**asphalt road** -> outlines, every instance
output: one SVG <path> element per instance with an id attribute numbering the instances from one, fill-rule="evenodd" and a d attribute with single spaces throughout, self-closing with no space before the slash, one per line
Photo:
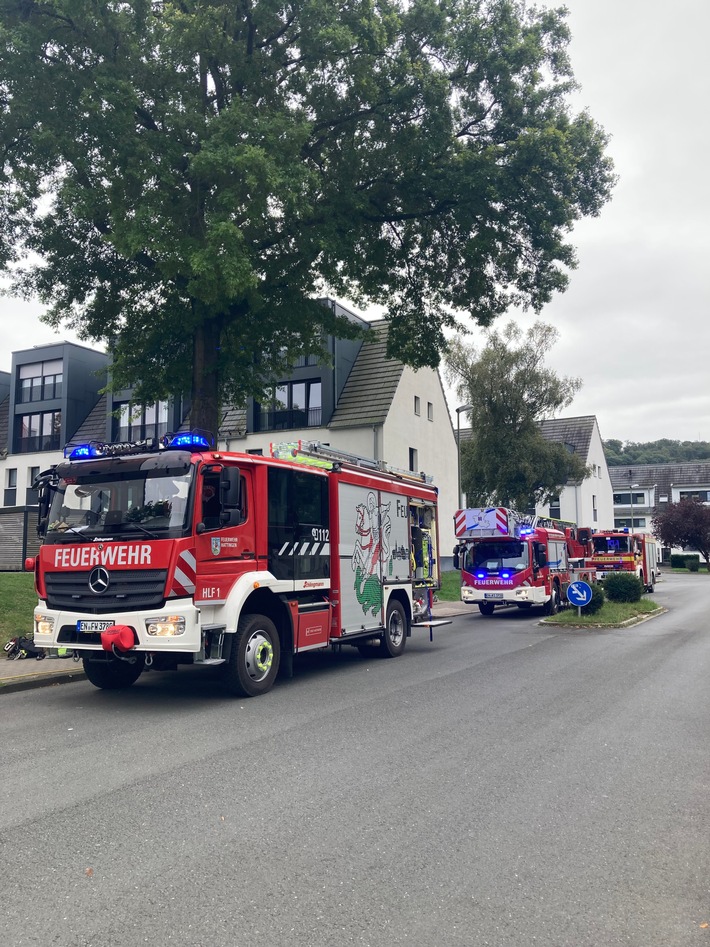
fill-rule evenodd
<path id="1" fill-rule="evenodd" d="M 710 682 L 709 582 L 705 576 L 669 576 L 655 593 L 669 613 L 631 628 L 608 631 L 552 631 L 538 625 L 536 615 L 507 610 L 486 619 L 474 612 L 437 631 L 433 645 L 419 633 L 401 659 L 364 661 L 356 654 L 311 657 L 265 698 L 229 700 L 205 671 L 148 674 L 121 695 L 96 690 L 86 681 L 4 695 L 0 698 L 2 904 L 0 942 L 8 947 L 136 947 L 142 943 L 191 947 L 311 947 L 349 945 L 436 947 L 692 947 L 710 944 L 709 756 Z"/>

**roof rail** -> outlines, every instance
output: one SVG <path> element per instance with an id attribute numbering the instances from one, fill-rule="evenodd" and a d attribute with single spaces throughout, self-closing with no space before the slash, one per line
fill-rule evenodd
<path id="1" fill-rule="evenodd" d="M 336 465 L 346 464 L 421 482 L 432 483 L 433 477 L 422 472 L 420 473 L 395 467 L 383 461 L 334 448 L 319 441 L 307 441 L 299 440 L 294 442 L 270 443 L 270 453 L 272 457 L 297 461 L 327 469 L 335 469 Z"/>

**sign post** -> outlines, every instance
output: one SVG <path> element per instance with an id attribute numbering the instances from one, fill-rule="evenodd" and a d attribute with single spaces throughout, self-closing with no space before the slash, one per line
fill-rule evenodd
<path id="1" fill-rule="evenodd" d="M 592 590 L 589 584 L 583 581 L 575 581 L 569 584 L 567 592 L 567 597 L 570 602 L 578 607 L 578 617 L 581 617 L 581 608 L 589 603 L 592 598 Z"/>

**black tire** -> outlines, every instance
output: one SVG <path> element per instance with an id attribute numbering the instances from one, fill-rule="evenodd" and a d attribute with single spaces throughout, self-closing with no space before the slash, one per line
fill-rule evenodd
<path id="1" fill-rule="evenodd" d="M 380 650 L 384 658 L 392 658 L 400 656 L 405 648 L 408 629 L 408 623 L 404 608 L 400 602 L 395 600 L 390 600 L 387 610 L 385 629 L 381 639 Z"/>
<path id="2" fill-rule="evenodd" d="M 111 690 L 125 689 L 134 684 L 144 669 L 145 665 L 145 656 L 141 653 L 135 653 L 135 663 L 124 661 L 112 656 L 108 660 L 102 659 L 96 660 L 89 657 L 83 657 L 83 667 L 87 678 L 96 688 Z"/>
<path id="3" fill-rule="evenodd" d="M 268 617 L 257 614 L 247 614 L 240 618 L 232 644 L 229 660 L 225 666 L 224 679 L 228 690 L 236 696 L 251 697 L 263 695 L 272 688 L 279 670 L 280 658 L 280 639 L 275 625 Z"/>
<path id="4" fill-rule="evenodd" d="M 647 586 L 646 591 L 651 594 L 655 592 L 655 588 L 656 578 L 655 574 L 652 574 L 652 578 L 651 583 Z"/>
<path id="5" fill-rule="evenodd" d="M 553 583 L 550 600 L 545 605 L 544 609 L 546 615 L 552 616 L 558 613 L 560 605 L 560 598 L 559 587 Z"/>
<path id="6" fill-rule="evenodd" d="M 489 616 L 493 614 L 495 606 L 492 602 L 481 602 L 477 605 L 482 615 Z"/>

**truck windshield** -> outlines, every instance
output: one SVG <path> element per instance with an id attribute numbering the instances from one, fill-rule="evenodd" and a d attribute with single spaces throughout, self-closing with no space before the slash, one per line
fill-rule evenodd
<path id="1" fill-rule="evenodd" d="M 469 571 L 474 572 L 479 569 L 488 572 L 499 572 L 505 570 L 519 571 L 529 566 L 528 544 L 517 540 L 507 540 L 505 541 L 481 541 L 471 544 L 468 548 L 465 558 L 464 567 Z"/>
<path id="2" fill-rule="evenodd" d="M 181 535 L 189 524 L 189 502 L 191 473 L 170 473 L 164 469 L 112 472 L 92 477 L 61 480 L 54 494 L 49 512 L 45 542 L 54 542 L 106 538 L 133 533 L 163 538 Z"/>
<path id="3" fill-rule="evenodd" d="M 593 537 L 593 541 L 595 553 L 602 554 L 623 554 L 629 552 L 629 548 L 630 537 L 624 536 L 618 536 L 614 537 Z"/>

